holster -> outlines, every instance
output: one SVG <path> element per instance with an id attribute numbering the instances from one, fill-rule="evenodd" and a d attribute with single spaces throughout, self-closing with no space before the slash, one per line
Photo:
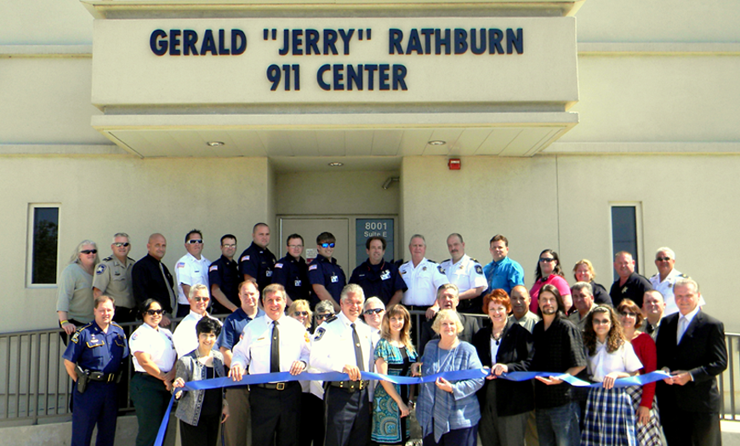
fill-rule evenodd
<path id="1" fill-rule="evenodd" d="M 77 376 L 76 387 L 77 391 L 81 394 L 85 392 L 87 385 L 89 381 L 89 377 L 86 371 L 82 369 L 79 365 L 76 365 L 75 368 Z"/>

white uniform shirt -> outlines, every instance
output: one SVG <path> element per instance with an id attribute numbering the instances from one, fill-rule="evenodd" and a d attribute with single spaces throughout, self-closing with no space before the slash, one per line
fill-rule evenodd
<path id="1" fill-rule="evenodd" d="M 445 272 L 449 282 L 457 285 L 460 294 L 470 289 L 480 287 L 487 287 L 487 281 L 483 273 L 481 265 L 466 254 L 457 262 L 453 264 L 451 259 L 442 262 L 441 266 Z"/>
<path id="2" fill-rule="evenodd" d="M 317 328 L 311 352 L 310 361 L 312 366 L 323 372 L 342 372 L 345 365 L 356 365 L 355 349 L 352 332 L 351 322 L 341 311 L 337 317 L 323 323 Z M 360 340 L 361 348 L 363 354 L 364 370 L 368 371 L 372 370 L 371 366 L 374 361 L 374 347 L 372 343 L 372 336 L 371 329 L 358 318 L 354 323 Z"/>
<path id="3" fill-rule="evenodd" d="M 635 353 L 631 343 L 625 341 L 614 353 L 607 353 L 606 344 L 602 344 L 597 341 L 596 355 L 587 357 L 589 374 L 593 382 L 603 382 L 606 375 L 612 372 L 624 372 L 633 373 L 641 369 L 643 366 Z"/>
<path id="4" fill-rule="evenodd" d="M 659 273 L 652 276 L 649 280 L 654 290 L 658 291 L 663 295 L 666 306 L 663 315 L 663 317 L 679 312 L 679 310 L 675 302 L 673 287 L 676 281 L 684 276 L 682 273 L 674 268 L 667 276 L 665 280 L 660 281 L 660 275 Z M 704 306 L 706 303 L 701 295 L 699 301 L 699 306 Z"/>
<path id="5" fill-rule="evenodd" d="M 399 267 L 399 271 L 407 287 L 402 300 L 403 305 L 426 306 L 432 306 L 436 300 L 437 294 L 437 290 L 440 286 L 450 282 L 441 266 L 425 258 L 423 258 L 415 268 L 412 261 L 407 262 Z"/>
<path id="6" fill-rule="evenodd" d="M 188 298 L 184 293 L 181 283 L 192 287 L 197 284 L 203 284 L 208 286 L 210 296 L 210 288 L 208 278 L 208 270 L 211 263 L 213 263 L 202 255 L 200 261 L 189 253 L 187 253 L 179 259 L 175 266 L 178 295 L 178 304 L 189 305 Z"/>
<path id="7" fill-rule="evenodd" d="M 270 366 L 273 324 L 273 320 L 265 315 L 247 324 L 243 332 L 242 338 L 233 349 L 232 366 L 238 364 L 243 368 L 248 368 L 250 374 L 257 374 L 270 373 Z M 295 319 L 284 315 L 278 320 L 280 372 L 289 372 L 294 361 L 302 361 L 308 364 L 310 357 L 310 337 L 303 325 Z"/>
<path id="8" fill-rule="evenodd" d="M 162 372 L 169 372 L 174 366 L 177 356 L 172 339 L 174 335 L 169 330 L 160 327 L 154 328 L 145 323 L 134 331 L 129 340 L 129 346 L 135 371 L 140 372 L 146 372 L 144 368 L 140 365 L 134 354 L 140 352 L 149 354 L 152 360 Z"/>
<path id="9" fill-rule="evenodd" d="M 177 325 L 172 338 L 178 357 L 182 357 L 196 349 L 199 345 L 198 337 L 196 329 L 196 325 L 200 320 L 204 316 L 196 313 L 191 310 L 188 315 L 183 318 L 181 322 Z M 218 350 L 217 343 L 215 343 L 213 349 Z M 222 323 L 214 318 L 220 324 Z"/>

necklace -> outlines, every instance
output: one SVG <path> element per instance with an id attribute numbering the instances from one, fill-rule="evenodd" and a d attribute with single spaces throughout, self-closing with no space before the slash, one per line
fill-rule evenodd
<path id="1" fill-rule="evenodd" d="M 500 345 L 500 342 L 504 331 L 503 326 L 500 331 L 497 333 L 494 332 L 494 328 L 492 328 L 491 338 L 495 342 L 497 346 Z"/>

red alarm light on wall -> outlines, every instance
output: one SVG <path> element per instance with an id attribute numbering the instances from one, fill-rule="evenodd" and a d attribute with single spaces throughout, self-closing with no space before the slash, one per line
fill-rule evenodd
<path id="1" fill-rule="evenodd" d="M 456 158 L 452 158 L 448 160 L 448 166 L 449 170 L 460 170 L 461 168 L 461 163 L 460 159 Z"/>

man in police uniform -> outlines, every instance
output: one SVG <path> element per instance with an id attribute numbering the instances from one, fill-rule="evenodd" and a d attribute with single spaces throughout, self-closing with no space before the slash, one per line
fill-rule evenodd
<path id="1" fill-rule="evenodd" d="M 208 287 L 203 284 L 197 284 L 189 289 L 190 294 L 188 298 L 189 306 L 188 308 L 189 312 L 180 322 L 177 326 L 173 334 L 172 340 L 177 353 L 178 357 L 182 357 L 198 348 L 198 338 L 196 328 L 197 323 L 204 317 L 211 317 L 207 312 L 210 302 Z M 220 326 L 221 322 L 216 319 Z"/>
<path id="2" fill-rule="evenodd" d="M 132 272 L 135 260 L 127 256 L 131 248 L 128 233 L 115 233 L 111 247 L 113 255 L 103 259 L 96 269 L 93 279 L 93 296 L 98 297 L 104 294 L 114 298 L 117 303 L 114 319 L 117 323 L 134 322 L 136 318 L 136 304 L 133 296 L 132 283 Z"/>
<path id="3" fill-rule="evenodd" d="M 366 445 L 370 439 L 371 408 L 368 396 L 368 381 L 362 380 L 360 371 L 370 371 L 374 348 L 369 327 L 358 320 L 363 308 L 364 296 L 361 286 L 354 284 L 350 284 L 342 289 L 340 300 L 341 312 L 321 325 L 316 332 L 312 348 L 310 362 L 312 366 L 323 372 L 340 372 L 348 374 L 350 381 L 338 381 L 325 383 L 326 431 L 325 446 Z"/>
<path id="4" fill-rule="evenodd" d="M 304 239 L 298 234 L 290 234 L 287 239 L 287 255 L 280 259 L 275 265 L 273 271 L 272 283 L 281 285 L 285 288 L 287 301 L 286 305 L 290 306 L 294 300 L 303 299 L 312 303 L 312 307 L 319 301 L 311 302 L 311 288 L 308 277 L 308 266 L 301 255 L 304 247 Z"/>
<path id="5" fill-rule="evenodd" d="M 304 326 L 294 318 L 285 315 L 286 300 L 285 289 L 280 284 L 272 284 L 263 289 L 262 298 L 265 315 L 248 324 L 244 330 L 242 339 L 234 348 L 229 375 L 236 381 L 240 381 L 247 367 L 250 374 L 259 374 L 289 372 L 293 375 L 301 374 L 307 367 L 310 355 L 310 338 Z M 252 411 L 252 428 L 253 444 L 260 445 L 294 446 L 298 444 L 302 390 L 299 381 L 267 383 L 250 385 L 250 405 L 259 409 Z"/>
<path id="6" fill-rule="evenodd" d="M 249 247 L 241 254 L 239 262 L 240 271 L 243 275 L 245 280 L 251 279 L 257 282 L 260 292 L 268 285 L 272 283 L 272 278 L 273 268 L 276 262 L 275 256 L 267 247 L 270 241 L 270 230 L 268 225 L 264 223 L 257 223 L 253 228 L 253 241 Z"/>
<path id="7" fill-rule="evenodd" d="M 675 252 L 671 249 L 667 247 L 662 247 L 657 250 L 655 257 L 655 264 L 659 272 L 651 277 L 649 281 L 653 289 L 658 291 L 662 294 L 665 305 L 663 317 L 679 312 L 675 301 L 673 287 L 677 280 L 683 278 L 688 278 L 688 276 L 675 269 Z M 700 294 L 699 307 L 706 305 L 704 298 Z"/>
<path id="8" fill-rule="evenodd" d="M 406 283 L 407 289 L 404 293 L 402 303 L 410 310 L 416 310 L 427 311 L 427 319 L 433 318 L 439 308 L 429 309 L 435 305 L 438 287 L 449 282 L 441 266 L 425 257 L 426 247 L 426 240 L 421 234 L 416 234 L 411 237 L 409 244 L 409 249 L 412 259 L 400 266 L 399 271 L 401 276 Z"/>
<path id="9" fill-rule="evenodd" d="M 342 269 L 332 257 L 336 241 L 335 237 L 330 232 L 323 232 L 316 237 L 318 255 L 311 264 L 308 269 L 308 275 L 314 294 L 318 300 L 332 302 L 335 312 L 340 310 L 339 302 L 341 293 L 346 283 L 346 277 Z"/>
<path id="10" fill-rule="evenodd" d="M 481 313 L 482 301 L 481 293 L 487 288 L 487 282 L 483 272 L 482 266 L 474 259 L 465 254 L 465 244 L 461 235 L 457 233 L 453 233 L 448 236 L 447 241 L 447 245 L 451 258 L 442 262 L 441 267 L 445 272 L 450 283 L 454 283 L 458 287 L 460 304 L 459 311 L 469 313 Z"/>
<path id="11" fill-rule="evenodd" d="M 187 233 L 185 239 L 185 246 L 187 253 L 179 259 L 175 267 L 177 279 L 178 298 L 177 317 L 183 317 L 189 313 L 190 307 L 188 300 L 190 293 L 190 288 L 197 284 L 205 284 L 208 288 L 208 272 L 211 261 L 202 256 L 203 244 L 203 239 L 202 234 L 197 228 Z"/>
<path id="12" fill-rule="evenodd" d="M 240 304 L 238 288 L 238 284 L 242 281 L 239 272 L 238 264 L 233 258 L 236 252 L 237 246 L 237 240 L 235 236 L 231 234 L 227 234 L 221 237 L 220 244 L 222 256 L 211 264 L 208 269 L 208 281 L 213 299 L 213 308 L 212 312 L 215 314 L 226 314 L 234 312 L 238 309 Z"/>
<path id="13" fill-rule="evenodd" d="M 644 277 L 635 272 L 635 262 L 631 254 L 625 251 L 620 251 L 615 256 L 614 267 L 619 277 L 612 285 L 609 293 L 612 300 L 613 307 L 617 308 L 623 299 L 628 298 L 635 302 L 638 307 L 642 307 L 644 293 L 652 288 L 650 282 Z"/>
<path id="14" fill-rule="evenodd" d="M 134 298 L 138 308 L 149 298 L 158 301 L 166 313 L 162 318 L 161 326 L 166 327 L 170 325 L 169 314 L 171 316 L 176 297 L 173 290 L 174 280 L 166 266 L 161 261 L 166 253 L 166 239 L 162 234 L 154 233 L 148 239 L 147 248 L 148 254 L 137 262 L 132 269 L 132 281 Z"/>
<path id="15" fill-rule="evenodd" d="M 245 327 L 255 319 L 265 314 L 259 307 L 260 294 L 256 282 L 251 280 L 242 282 L 239 286 L 239 297 L 241 306 L 224 320 L 222 330 L 218 340 L 219 348 L 224 358 L 225 366 L 230 367 L 233 354 L 232 349 L 241 339 Z M 233 386 L 226 389 L 226 399 L 229 405 L 230 412 L 224 426 L 224 434 L 227 446 L 240 446 L 251 445 L 251 411 L 249 403 L 249 389 L 247 385 Z"/>
<path id="16" fill-rule="evenodd" d="M 94 309 L 94 321 L 79 328 L 72 337 L 63 356 L 65 369 L 75 383 L 72 390 L 73 396 L 72 433 L 71 446 L 90 446 L 94 426 L 98 425 L 98 432 L 96 440 L 96 446 L 112 446 L 114 443 L 117 419 L 117 397 L 116 386 L 120 370 L 124 367 L 123 360 L 128 357 L 129 351 L 123 329 L 112 321 L 114 313 L 114 299 L 103 295 L 95 298 Z"/>
<path id="17" fill-rule="evenodd" d="M 399 273 L 398 268 L 395 264 L 386 262 L 384 259 L 387 243 L 383 237 L 374 236 L 367 239 L 366 248 L 368 259 L 356 268 L 351 275 L 349 282 L 360 285 L 363 289 L 365 295 L 377 297 L 389 308 L 401 302 L 404 292 L 407 288 Z"/>

